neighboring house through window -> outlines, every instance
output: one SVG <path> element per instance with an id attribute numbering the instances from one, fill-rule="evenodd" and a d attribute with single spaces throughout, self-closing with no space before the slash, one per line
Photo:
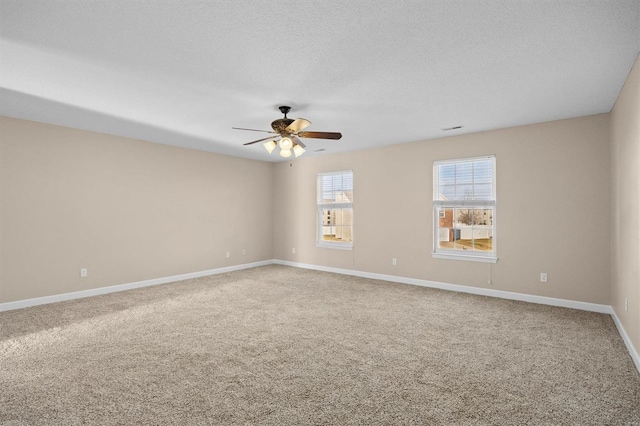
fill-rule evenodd
<path id="1" fill-rule="evenodd" d="M 434 257 L 490 262 L 495 263 L 497 259 L 496 250 L 496 201 L 495 156 L 436 161 L 433 168 L 434 184 L 433 194 L 434 240 Z"/>
<path id="2" fill-rule="evenodd" d="M 353 242 L 353 171 L 337 171 L 339 172 L 318 173 L 317 178 L 317 246 L 335 248 L 351 249 Z"/>

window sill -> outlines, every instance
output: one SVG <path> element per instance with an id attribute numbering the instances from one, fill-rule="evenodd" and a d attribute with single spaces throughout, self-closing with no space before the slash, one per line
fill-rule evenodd
<path id="1" fill-rule="evenodd" d="M 490 263 L 496 263 L 499 259 L 496 257 L 478 256 L 446 253 L 432 253 L 432 258 L 455 260 L 461 260 L 477 262 Z"/>
<path id="2" fill-rule="evenodd" d="M 354 244 L 350 243 L 336 243 L 320 242 L 316 242 L 316 247 L 322 248 L 326 248 L 344 250 L 352 250 Z"/>

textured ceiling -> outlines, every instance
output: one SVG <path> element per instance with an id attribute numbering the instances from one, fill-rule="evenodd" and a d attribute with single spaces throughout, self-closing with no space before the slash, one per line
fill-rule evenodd
<path id="1" fill-rule="evenodd" d="M 260 143 L 245 148 L 241 144 L 261 137 L 260 133 L 231 130 L 235 126 L 269 130 L 270 121 L 281 117 L 277 105 L 292 105 L 291 118 L 304 117 L 313 123 L 307 130 L 343 132 L 342 141 L 307 139 L 308 155 L 337 152 L 586 115 L 610 111 L 640 49 L 640 0 L 502 1 L 384 1 L 194 0 L 95 0 L 91 1 L 1 0 L 0 5 L 0 113 L 9 116 L 273 162 L 281 158 L 275 153 L 269 156 Z M 463 125 L 462 129 L 443 133 L 442 128 Z"/>

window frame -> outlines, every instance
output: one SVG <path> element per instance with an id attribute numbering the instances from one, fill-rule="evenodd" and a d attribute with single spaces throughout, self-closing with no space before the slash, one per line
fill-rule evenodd
<path id="1" fill-rule="evenodd" d="M 497 242 L 498 230 L 497 223 L 496 156 L 494 155 L 433 161 L 433 167 L 433 245 L 432 258 L 473 261 L 477 262 L 494 263 L 498 262 L 497 249 Z M 491 252 L 486 252 L 473 250 L 470 254 L 465 253 L 461 250 L 443 248 L 439 247 L 439 232 L 440 209 L 455 209 L 462 209 L 492 209 L 492 248 Z M 439 166 L 451 164 L 470 163 L 482 160 L 492 160 L 492 200 L 440 200 L 439 185 Z"/>
<path id="2" fill-rule="evenodd" d="M 351 181 L 353 187 L 353 170 L 342 170 L 338 171 L 324 172 L 317 173 L 316 178 L 316 247 L 346 250 L 353 250 L 354 228 L 353 200 L 349 203 L 318 203 L 318 181 L 321 177 L 347 174 L 351 174 Z M 323 218 L 324 220 L 323 210 L 344 209 L 351 209 L 352 214 L 351 217 L 351 242 L 324 241 L 322 238 L 323 232 Z M 352 198 L 354 190 L 352 187 Z"/>

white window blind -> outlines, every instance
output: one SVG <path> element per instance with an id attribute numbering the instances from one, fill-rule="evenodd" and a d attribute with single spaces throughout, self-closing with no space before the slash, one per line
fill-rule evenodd
<path id="1" fill-rule="evenodd" d="M 353 202 L 353 175 L 352 171 L 341 171 L 343 172 L 320 173 L 318 174 L 317 183 L 317 204 L 323 204 L 337 205 L 340 204 L 349 204 Z"/>
<path id="2" fill-rule="evenodd" d="M 434 164 L 434 202 L 456 202 L 463 205 L 468 203 L 477 204 L 495 204 L 495 157 L 489 157 L 480 159 L 437 161 Z"/>

